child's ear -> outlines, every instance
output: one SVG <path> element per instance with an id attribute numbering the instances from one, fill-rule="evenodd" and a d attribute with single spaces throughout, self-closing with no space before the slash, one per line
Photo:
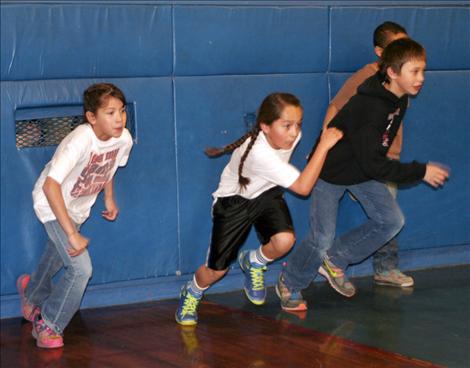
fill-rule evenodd
<path id="1" fill-rule="evenodd" d="M 381 58 L 383 52 L 383 48 L 379 46 L 375 46 L 374 49 L 375 54 L 376 54 L 379 59 Z"/>
<path id="2" fill-rule="evenodd" d="M 86 119 L 89 123 L 93 125 L 96 121 L 96 118 L 94 113 L 90 111 L 86 111 L 85 115 L 86 117 Z"/>
<path id="3" fill-rule="evenodd" d="M 260 124 L 260 128 L 265 134 L 269 133 L 270 127 L 270 126 L 266 124 L 261 122 Z"/>
<path id="4" fill-rule="evenodd" d="M 399 74 L 395 72 L 391 66 L 389 66 L 386 71 L 387 71 L 387 75 L 390 80 L 393 80 L 397 78 Z"/>

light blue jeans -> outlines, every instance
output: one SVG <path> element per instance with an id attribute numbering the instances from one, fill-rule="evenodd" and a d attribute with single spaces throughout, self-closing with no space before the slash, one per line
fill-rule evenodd
<path id="1" fill-rule="evenodd" d="M 53 330 L 61 334 L 79 308 L 85 290 L 92 273 L 92 266 L 88 251 L 86 250 L 78 256 L 72 258 L 67 252 L 67 248 L 70 247 L 67 236 L 57 221 L 51 221 L 44 224 L 47 233 L 49 238 L 37 269 L 33 274 L 25 292 L 26 298 L 29 303 L 40 307 L 43 320 Z M 64 272 L 55 284 L 52 279 L 64 267 Z M 78 231 L 80 226 L 76 225 Z"/>
<path id="2" fill-rule="evenodd" d="M 373 267 L 375 274 L 379 274 L 393 270 L 399 268 L 398 243 L 397 237 L 394 237 L 387 243 L 374 253 L 373 258 Z M 395 200 L 397 197 L 397 186 L 392 183 L 387 183 L 387 186 L 393 197 Z"/>
<path id="3" fill-rule="evenodd" d="M 337 266 L 344 269 L 350 264 L 357 263 L 365 259 L 390 240 L 400 231 L 404 224 L 404 218 L 398 205 L 386 185 L 373 180 L 353 185 L 337 185 L 331 184 L 319 179 L 313 190 L 309 221 L 310 225 L 309 232 L 300 244 L 296 245 L 289 257 L 283 272 L 285 282 L 288 288 L 294 291 L 305 289 L 316 276 L 319 267 L 327 256 Z M 339 237 L 335 238 L 337 216 L 339 203 L 346 190 L 350 191 L 362 206 L 369 219 L 363 224 Z"/>

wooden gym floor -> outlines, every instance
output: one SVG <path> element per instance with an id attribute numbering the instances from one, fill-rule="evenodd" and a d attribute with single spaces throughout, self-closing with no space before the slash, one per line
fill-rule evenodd
<path id="1" fill-rule="evenodd" d="M 246 301 L 241 291 L 207 295 L 199 309 L 200 323 L 195 327 L 182 327 L 175 323 L 174 316 L 177 300 L 170 300 L 106 308 L 81 310 L 74 318 L 66 330 L 64 348 L 49 350 L 37 348 L 31 335 L 31 324 L 19 318 L 1 320 L 1 368 L 42 367 L 90 367 L 135 368 L 158 367 L 244 368 L 333 367 L 347 368 L 362 367 L 470 367 L 470 285 L 470 265 L 410 273 L 416 279 L 416 287 L 408 290 L 374 286 L 371 278 L 353 279 L 359 291 L 357 297 L 347 299 L 337 294 L 325 283 L 314 283 L 304 292 L 310 307 L 307 313 L 288 313 L 280 311 L 279 302 L 272 288 L 268 289 L 269 296 L 265 306 L 255 306 Z"/>

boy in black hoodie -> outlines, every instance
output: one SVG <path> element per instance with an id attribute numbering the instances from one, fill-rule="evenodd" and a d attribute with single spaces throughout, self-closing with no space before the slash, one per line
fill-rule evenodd
<path id="1" fill-rule="evenodd" d="M 355 289 L 344 273 L 345 268 L 350 264 L 359 262 L 368 257 L 397 234 L 404 225 L 404 218 L 398 205 L 383 182 L 389 181 L 401 184 L 422 180 L 434 187 L 442 186 L 450 173 L 439 164 L 413 162 L 403 163 L 387 158 L 387 153 L 408 107 L 408 95 L 416 95 L 422 87 L 426 62 L 424 48 L 413 40 L 406 38 L 391 42 L 383 52 L 379 72 L 366 80 L 358 89 L 358 93 L 342 108 L 328 126 L 340 129 L 345 136 L 329 152 L 318 181 L 313 191 L 310 215 L 310 231 L 306 238 L 293 250 L 276 286 L 276 290 L 281 299 L 281 307 L 286 310 L 306 310 L 307 304 L 299 291 L 309 285 L 318 272 L 326 278 L 334 289 L 344 296 L 351 297 L 355 294 Z M 369 220 L 360 226 L 335 239 L 337 212 L 339 202 L 345 191 L 352 193 L 365 210 Z"/>

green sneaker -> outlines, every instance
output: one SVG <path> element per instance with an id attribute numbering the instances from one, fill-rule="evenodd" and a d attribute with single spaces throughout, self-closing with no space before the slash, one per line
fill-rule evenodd
<path id="1" fill-rule="evenodd" d="M 244 251 L 240 252 L 239 259 L 239 265 L 245 276 L 244 290 L 247 297 L 253 304 L 257 305 L 261 305 L 265 303 L 266 295 L 267 294 L 264 281 L 264 273 L 268 267 L 255 264 L 250 262 L 249 257 L 249 251 Z"/>
<path id="2" fill-rule="evenodd" d="M 342 269 L 338 268 L 331 262 L 327 259 L 325 259 L 322 265 L 319 267 L 318 272 L 327 279 L 330 285 L 339 293 L 344 296 L 349 297 L 354 296 L 356 292 L 355 288 L 351 282 L 347 278 Z"/>
<path id="3" fill-rule="evenodd" d="M 197 308 L 199 303 L 202 298 L 202 295 L 198 295 L 192 291 L 189 287 L 190 282 L 189 282 L 183 286 L 181 291 L 179 305 L 175 315 L 176 322 L 182 325 L 194 325 L 198 323 Z"/>
<path id="4" fill-rule="evenodd" d="M 398 287 L 411 287 L 415 284 L 413 278 L 404 274 L 398 269 L 392 269 L 394 270 L 387 271 L 380 273 L 376 273 L 374 276 L 374 280 L 376 284 L 381 285 L 391 286 Z"/>

